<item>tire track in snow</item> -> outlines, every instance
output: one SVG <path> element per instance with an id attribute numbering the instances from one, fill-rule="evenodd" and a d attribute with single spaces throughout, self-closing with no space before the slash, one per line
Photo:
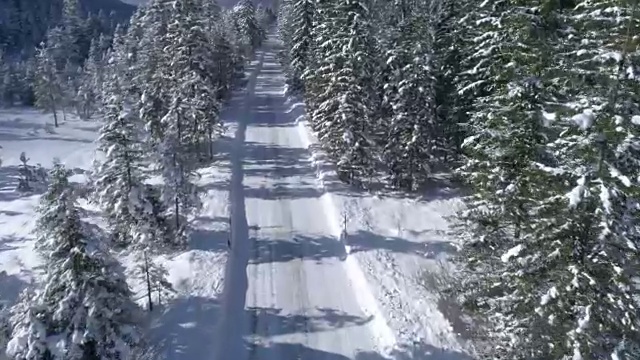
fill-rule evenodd
<path id="1" fill-rule="evenodd" d="M 248 350 L 244 336 L 253 333 L 252 328 L 255 324 L 252 317 L 247 318 L 245 308 L 248 285 L 248 278 L 246 270 L 251 256 L 251 246 L 256 243 L 249 240 L 249 231 L 246 213 L 244 187 L 244 173 L 245 141 L 247 121 L 243 121 L 249 114 L 248 109 L 255 96 L 255 87 L 257 78 L 263 65 L 265 53 L 259 51 L 254 68 L 251 73 L 244 91 L 239 91 L 238 98 L 229 104 L 229 109 L 234 110 L 222 118 L 229 120 L 229 116 L 236 117 L 237 126 L 231 151 L 230 210 L 231 224 L 231 238 L 232 246 L 225 269 L 224 290 L 222 295 L 221 316 L 217 329 L 217 340 L 214 359 L 221 360 L 240 360 L 247 357 Z"/>

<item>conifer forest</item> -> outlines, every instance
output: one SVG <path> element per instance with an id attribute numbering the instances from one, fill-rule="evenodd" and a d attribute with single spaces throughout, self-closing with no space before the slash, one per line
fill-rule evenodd
<path id="1" fill-rule="evenodd" d="M 0 0 L 0 360 L 227 360 L 471 360 L 640 360 L 640 6 L 637 0 L 278 0 L 271 3 L 240 0 L 232 7 L 212 0 L 152 0 L 136 6 L 115 0 Z"/>

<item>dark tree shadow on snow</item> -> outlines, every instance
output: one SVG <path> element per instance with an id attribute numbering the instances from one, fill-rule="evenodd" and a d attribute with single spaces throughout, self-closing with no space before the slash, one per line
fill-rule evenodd
<path id="1" fill-rule="evenodd" d="M 349 233 L 347 237 L 347 243 L 351 248 L 351 253 L 375 250 L 386 250 L 391 252 L 416 255 L 426 259 L 437 259 L 444 255 L 452 254 L 456 252 L 456 247 L 450 242 L 439 240 L 420 242 L 407 240 L 397 237 L 382 236 L 368 231 L 361 230 L 354 233 Z"/>
<path id="2" fill-rule="evenodd" d="M 453 350 L 442 349 L 420 342 L 414 342 L 413 344 L 403 346 L 391 352 L 390 357 L 386 357 L 376 353 L 368 352 L 362 352 L 357 354 L 355 360 L 474 360 L 474 358 L 465 353 Z"/>
<path id="3" fill-rule="evenodd" d="M 0 252 L 7 251 L 15 250 L 21 248 L 24 243 L 24 242 L 28 240 L 22 237 L 8 236 L 4 236 L 0 238 Z M 2 287 L 0 287 L 0 292 L 2 289 Z M 0 212 L 1 215 L 3 213 L 1 212 Z"/>
<path id="4" fill-rule="evenodd" d="M 150 337 L 151 343 L 156 344 L 153 350 L 159 357 L 157 358 L 167 360 L 204 359 L 209 358 L 213 352 L 213 344 L 215 337 L 215 324 L 220 312 L 220 305 L 217 300 L 200 297 L 191 296 L 187 298 L 180 298 L 154 311 L 155 315 L 150 326 Z"/>
<path id="5" fill-rule="evenodd" d="M 345 313 L 339 310 L 326 308 L 316 308 L 313 314 L 308 315 L 294 314 L 282 314 L 282 309 L 273 308 L 253 307 L 247 309 L 251 318 L 262 324 L 269 324 L 269 333 L 262 334 L 258 332 L 252 334 L 260 336 L 274 336 L 292 334 L 299 334 L 323 332 L 344 328 L 361 326 L 366 324 L 373 320 L 373 316 L 366 317 L 362 317 Z"/>
<path id="6" fill-rule="evenodd" d="M 17 302 L 19 295 L 29 284 L 16 275 L 9 275 L 4 271 L 0 271 L 0 307 L 5 306 L 11 306 Z"/>
<path id="7" fill-rule="evenodd" d="M 196 250 L 219 252 L 227 251 L 228 249 L 227 241 L 230 235 L 227 224 L 229 220 L 227 217 L 197 217 L 192 224 L 197 226 L 190 234 L 190 248 Z M 208 227 L 217 223 L 219 228 L 221 223 L 224 227 L 221 229 L 211 229 Z"/>
<path id="8" fill-rule="evenodd" d="M 40 123 L 27 122 L 17 114 L 13 119 L 6 119 L 0 120 L 0 141 L 25 141 L 40 140 L 86 143 L 84 144 L 93 143 L 93 140 L 56 136 L 57 132 L 52 123 Z M 92 127 L 86 128 L 74 126 L 74 129 L 95 133 Z M 27 151 L 28 147 L 24 150 Z"/>
<path id="9" fill-rule="evenodd" d="M 330 258 L 337 258 L 343 260 L 346 258 L 345 246 L 335 238 L 323 236 L 315 237 L 295 234 L 290 237 L 279 239 L 258 239 L 256 242 L 257 249 L 250 261 L 251 264 L 256 264 L 278 262 L 286 262 L 298 259 L 301 260 L 314 260 L 318 262 Z M 266 254 L 266 258 L 262 256 L 258 254 Z"/>

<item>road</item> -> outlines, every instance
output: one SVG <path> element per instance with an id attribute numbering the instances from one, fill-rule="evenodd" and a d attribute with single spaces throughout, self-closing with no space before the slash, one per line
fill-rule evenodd
<path id="1" fill-rule="evenodd" d="M 316 188 L 315 175 L 295 122 L 288 114 L 286 100 L 282 92 L 284 85 L 283 70 L 276 57 L 277 43 L 271 36 L 259 53 L 243 96 L 232 101 L 233 113 L 225 119 L 237 122 L 231 160 L 232 165 L 231 198 L 233 248 L 227 265 L 223 305 L 224 318 L 220 321 L 217 359 L 242 360 L 302 359 L 321 360 L 379 359 L 371 329 L 373 317 L 364 314 L 358 303 L 344 265 L 344 246 L 331 234 L 321 199 L 322 191 Z"/>

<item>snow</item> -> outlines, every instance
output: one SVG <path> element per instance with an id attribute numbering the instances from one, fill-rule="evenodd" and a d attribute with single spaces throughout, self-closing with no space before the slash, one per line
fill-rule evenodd
<path id="1" fill-rule="evenodd" d="M 203 208 L 193 221 L 194 230 L 188 250 L 154 259 L 166 266 L 176 297 L 154 309 L 149 324 L 154 359 L 239 359 L 266 360 L 306 358 L 376 360 L 470 360 L 459 310 L 438 294 L 440 274 L 455 247 L 448 238 L 448 218 L 462 205 L 457 192 L 438 184 L 418 199 L 392 193 L 370 194 L 351 190 L 338 181 L 332 165 L 321 151 L 304 118 L 304 104 L 286 96 L 282 69 L 276 57 L 277 43 L 272 36 L 248 68 L 249 80 L 245 90 L 238 90 L 221 116 L 228 124 L 228 132 L 218 143 L 215 164 L 200 170 Z M 34 213 L 40 194 L 19 194 L 13 191 L 19 154 L 25 150 L 33 163 L 49 168 L 56 156 L 77 174 L 71 179 L 82 183 L 92 166 L 99 123 L 71 119 L 49 133 L 51 117 L 28 109 L 0 113 L 0 142 L 3 162 L 0 177 L 0 301 L 15 302 L 18 292 L 39 275 L 39 261 L 33 250 Z M 102 226 L 98 210 L 83 202 L 84 216 L 90 222 Z M 143 303 L 140 284 L 132 284 L 135 295 Z M 124 265 L 131 266 L 131 256 L 119 256 Z M 343 235 L 343 217 L 348 221 Z M 227 249 L 227 239 L 231 240 L 232 250 Z"/>
<path id="2" fill-rule="evenodd" d="M 631 118 L 631 122 L 635 125 L 640 125 L 640 115 L 633 115 Z"/>
<path id="3" fill-rule="evenodd" d="M 580 127 L 580 129 L 585 130 L 589 129 L 593 124 L 595 117 L 595 116 L 592 110 L 588 109 L 587 109 L 580 113 L 575 115 L 570 119 Z"/>
<path id="4" fill-rule="evenodd" d="M 577 182 L 577 186 L 576 186 L 566 195 L 569 200 L 569 207 L 573 208 L 577 207 L 582 200 L 584 193 L 587 189 L 585 185 L 586 177 L 582 176 Z"/>
<path id="5" fill-rule="evenodd" d="M 507 251 L 506 253 L 501 256 L 501 261 L 506 263 L 507 262 L 512 258 L 518 256 L 521 251 L 523 247 L 521 244 L 519 244 L 512 248 Z"/>
<path id="6" fill-rule="evenodd" d="M 20 292 L 32 281 L 38 281 L 41 275 L 40 260 L 34 252 L 34 238 L 35 212 L 42 190 L 27 195 L 15 192 L 17 169 L 20 153 L 25 151 L 32 165 L 40 163 L 47 169 L 51 168 L 55 156 L 76 173 L 70 180 L 82 183 L 91 169 L 95 155 L 95 142 L 101 125 L 97 120 L 81 121 L 71 117 L 54 129 L 52 116 L 29 109 L 0 110 L 0 139 L 2 163 L 0 167 L 0 302 L 10 305 L 15 303 Z M 228 191 L 223 184 L 228 182 L 228 175 L 221 169 L 212 167 L 199 170 L 202 176 L 198 183 L 203 189 L 204 210 L 193 220 L 195 229 L 192 235 L 190 249 L 174 255 L 161 257 L 157 260 L 164 263 L 169 273 L 169 280 L 177 291 L 176 297 L 155 310 L 150 321 L 150 335 L 157 358 L 172 359 L 201 359 L 211 352 L 212 329 L 215 325 L 218 315 L 218 297 L 221 291 L 227 254 L 228 223 L 227 219 Z M 101 225 L 98 209 L 80 200 L 85 220 L 91 223 Z M 133 284 L 137 300 L 144 302 L 138 284 Z M 123 263 L 130 267 L 131 257 L 121 256 Z M 221 159 L 219 166 L 224 168 L 225 160 Z"/>
<path id="7" fill-rule="evenodd" d="M 54 130 L 52 117 L 30 109 L 0 110 L 0 139 L 2 163 L 0 167 L 0 290 L 0 300 L 12 304 L 16 299 L 19 292 L 33 279 L 40 261 L 33 251 L 34 236 L 31 234 L 35 221 L 34 215 L 42 190 L 40 186 L 32 193 L 19 193 L 14 191 L 17 184 L 17 169 L 20 162 L 20 153 L 24 151 L 30 160 L 29 164 L 34 165 L 39 163 L 47 169 L 51 167 L 53 158 L 57 157 L 76 173 L 71 180 L 80 181 L 84 179 L 84 173 L 91 164 L 97 128 L 95 123 L 70 120 Z"/>

